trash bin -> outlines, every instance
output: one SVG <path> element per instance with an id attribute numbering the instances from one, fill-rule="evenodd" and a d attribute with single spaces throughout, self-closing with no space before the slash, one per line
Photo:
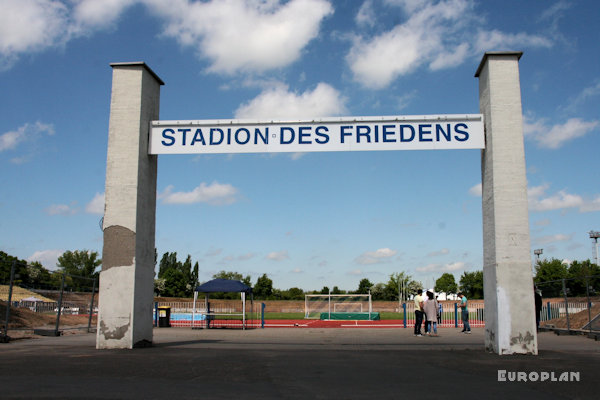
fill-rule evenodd
<path id="1" fill-rule="evenodd" d="M 170 320 L 170 318 L 171 308 L 167 306 L 158 307 L 159 322 L 158 326 L 161 327 L 171 327 Z"/>

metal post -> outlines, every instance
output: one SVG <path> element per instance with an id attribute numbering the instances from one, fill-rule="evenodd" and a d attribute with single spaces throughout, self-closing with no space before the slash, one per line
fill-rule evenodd
<path id="1" fill-rule="evenodd" d="M 154 326 L 157 327 L 158 327 L 159 316 L 158 311 L 158 302 L 154 302 L 154 309 L 155 313 Z"/>
<path id="2" fill-rule="evenodd" d="M 205 326 L 207 329 L 210 328 L 210 313 L 209 298 L 209 294 L 207 293 L 205 293 L 205 305 L 206 315 L 205 322 Z"/>
<path id="3" fill-rule="evenodd" d="M 399 279 L 398 284 L 398 298 L 399 296 L 398 303 L 398 312 L 400 309 L 401 304 L 402 300 L 401 287 L 401 282 Z"/>
<path id="4" fill-rule="evenodd" d="M 566 289 L 566 280 L 564 279 L 562 279 L 563 295 L 564 293 L 565 304 L 566 314 L 567 328 L 570 334 L 570 323 L 569 316 L 568 303 Z"/>
<path id="5" fill-rule="evenodd" d="M 198 296 L 198 292 L 196 291 L 194 291 L 193 303 L 192 314 L 191 328 L 193 329 L 195 324 L 196 304 L 197 298 Z"/>
<path id="6" fill-rule="evenodd" d="M 56 323 L 54 334 L 55 336 L 59 336 L 59 328 L 60 320 L 62 305 L 62 301 L 64 289 L 65 279 L 66 274 L 64 272 L 62 277 L 61 284 L 61 290 L 58 305 L 58 309 Z"/>
<path id="7" fill-rule="evenodd" d="M 547 320 L 551 320 L 552 319 L 551 316 L 551 308 L 549 300 L 547 303 Z"/>
<path id="8" fill-rule="evenodd" d="M 242 330 L 245 330 L 246 319 L 245 318 L 245 307 L 246 309 L 245 302 L 245 292 L 241 292 L 242 306 Z"/>
<path id="9" fill-rule="evenodd" d="M 88 322 L 88 326 L 87 330 L 89 334 L 90 333 L 92 317 L 93 315 L 94 299 L 96 287 L 96 279 L 94 279 L 93 282 L 92 296 L 91 298 L 89 316 Z"/>
<path id="10" fill-rule="evenodd" d="M 458 307 L 457 303 L 454 303 L 454 307 L 455 321 L 455 328 L 458 328 Z"/>
<path id="11" fill-rule="evenodd" d="M 591 333 L 592 328 L 591 325 L 591 305 L 589 291 L 589 283 L 588 276 L 586 276 L 586 293 L 587 299 L 588 319 L 588 327 Z"/>
<path id="12" fill-rule="evenodd" d="M 261 303 L 261 328 L 265 329 L 264 328 L 265 322 L 265 317 L 264 319 L 265 313 L 265 303 Z"/>
<path id="13" fill-rule="evenodd" d="M 328 320 L 331 320 L 331 292 L 329 289 L 328 300 Z"/>
<path id="14" fill-rule="evenodd" d="M 403 308 L 403 325 L 405 329 L 407 327 L 407 323 L 406 308 L 406 303 L 404 303 L 402 304 Z"/>
<path id="15" fill-rule="evenodd" d="M 8 338 L 8 332 L 10 316 L 10 312 L 12 297 L 12 291 L 15 272 L 16 264 L 16 260 L 13 260 L 13 262 L 11 268 L 9 287 L 9 292 L 8 301 L 6 309 L 6 315 L 4 331 L 4 336 Z"/>

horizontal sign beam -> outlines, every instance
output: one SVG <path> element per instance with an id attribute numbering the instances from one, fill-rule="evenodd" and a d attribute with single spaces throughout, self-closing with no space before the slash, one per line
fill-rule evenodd
<path id="1" fill-rule="evenodd" d="M 346 117 L 301 121 L 208 120 L 190 121 L 152 121 L 150 135 L 149 154 L 249 153 L 276 152 L 370 151 L 385 150 L 475 149 L 485 148 L 483 121 L 481 113 L 469 115 L 442 115 L 375 117 Z"/>

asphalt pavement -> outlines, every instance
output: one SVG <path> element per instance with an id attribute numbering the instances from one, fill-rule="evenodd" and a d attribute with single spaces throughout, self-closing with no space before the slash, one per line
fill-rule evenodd
<path id="1" fill-rule="evenodd" d="M 307 329 L 297 328 L 237 330 L 224 329 L 154 328 L 153 347 L 129 350 L 95 350 L 95 334 L 67 334 L 62 336 L 17 340 L 0 345 L 0 398 L 5 399 L 377 399 L 419 398 L 502 399 L 598 399 L 600 391 L 600 342 L 580 336 L 558 336 L 550 332 L 538 333 L 539 355 L 498 356 L 484 351 L 483 329 L 474 329 L 471 335 L 462 334 L 458 329 L 440 329 L 440 337 L 414 337 L 411 329 Z"/>

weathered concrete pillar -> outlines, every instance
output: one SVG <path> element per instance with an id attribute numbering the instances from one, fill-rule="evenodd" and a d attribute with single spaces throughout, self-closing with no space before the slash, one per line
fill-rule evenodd
<path id="1" fill-rule="evenodd" d="M 475 75 L 479 80 L 480 109 L 485 121 L 486 148 L 482 152 L 482 194 L 484 256 L 485 342 L 486 349 L 499 354 L 538 354 L 530 247 L 527 194 L 526 169 L 524 152 L 522 112 L 518 63 L 522 52 L 489 52 L 484 55 Z"/>
<path id="2" fill-rule="evenodd" d="M 141 63 L 112 63 L 113 77 L 109 129 L 105 195 L 103 264 L 100 279 L 99 313 L 96 348 L 100 349 L 115 348 L 131 348 L 149 345 L 152 341 L 152 316 L 155 245 L 155 231 L 157 156 L 148 155 L 148 141 L 149 121 L 158 119 L 160 88 L 163 83 L 151 69 Z"/>

